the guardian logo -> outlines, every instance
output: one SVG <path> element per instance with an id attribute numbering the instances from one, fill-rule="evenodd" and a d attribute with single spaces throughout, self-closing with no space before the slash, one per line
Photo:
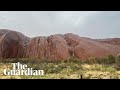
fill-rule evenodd
<path id="1" fill-rule="evenodd" d="M 10 68 L 4 69 L 4 75 L 44 75 L 44 70 L 33 70 L 33 68 L 28 68 L 26 64 L 23 65 L 19 62 L 15 63 L 11 63 L 12 67 L 12 71 Z"/>

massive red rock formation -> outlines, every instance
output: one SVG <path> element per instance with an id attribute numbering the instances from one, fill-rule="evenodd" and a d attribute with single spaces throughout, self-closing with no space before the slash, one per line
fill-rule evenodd
<path id="1" fill-rule="evenodd" d="M 73 56 L 81 59 L 85 59 L 91 57 L 104 57 L 108 55 L 116 55 L 120 53 L 120 39 L 115 40 L 117 39 L 103 40 L 98 40 L 82 37 L 78 37 L 80 36 L 71 33 L 63 34 L 65 35 L 57 34 L 46 37 L 44 36 L 42 36 L 31 38 L 28 37 L 19 32 L 9 30 L 1 29 L 0 32 L 0 58 L 35 58 L 53 60 L 62 60 L 67 59 Z"/>
<path id="2" fill-rule="evenodd" d="M 24 49 L 25 44 L 27 44 L 27 41 L 30 39 L 22 34 L 22 33 L 14 31 L 6 30 L 0 30 L 0 58 L 11 58 L 22 57 L 22 53 Z"/>
<path id="3" fill-rule="evenodd" d="M 25 56 L 23 57 L 34 58 L 32 57 L 37 58 L 38 58 L 45 59 L 43 58 L 55 60 L 60 59 L 64 59 L 69 57 L 69 54 L 67 44 L 65 39 L 64 41 L 64 38 L 58 35 L 52 35 L 48 37 L 38 37 L 32 38 L 30 42 L 28 43 L 25 51 Z"/>

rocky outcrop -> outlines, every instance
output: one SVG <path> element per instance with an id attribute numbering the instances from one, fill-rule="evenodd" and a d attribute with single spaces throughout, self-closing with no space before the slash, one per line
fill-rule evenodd
<path id="1" fill-rule="evenodd" d="M 80 37 L 77 35 L 71 33 L 63 34 L 65 35 L 57 34 L 46 37 L 44 36 L 42 36 L 31 38 L 28 37 L 19 32 L 8 30 L 0 30 L 0 58 L 35 58 L 53 60 L 62 60 L 67 59 L 73 56 L 81 59 L 85 59 L 91 57 L 104 57 L 111 54 L 112 55 L 118 55 L 116 54 L 120 53 L 120 47 L 118 42 L 117 45 L 112 43 L 101 42 L 100 40 L 89 39 L 91 38 Z M 118 41 L 119 43 L 119 39 Z"/>
<path id="2" fill-rule="evenodd" d="M 48 37 L 36 37 L 31 39 L 31 40 L 27 45 L 25 52 L 26 53 L 24 57 L 33 58 L 33 57 L 35 58 L 39 58 L 44 59 L 44 58 L 52 60 L 65 59 L 69 57 L 68 49 L 67 44 L 63 37 L 62 37 L 58 35 L 52 35 Z"/>
<path id="3" fill-rule="evenodd" d="M 25 37 L 24 35 L 20 33 L 15 31 L 5 30 L 0 30 L 0 58 L 13 58 L 22 57 L 22 53 L 24 49 L 25 44 L 26 44 L 29 39 L 30 38 Z"/>
<path id="4" fill-rule="evenodd" d="M 104 57 L 108 55 L 118 55 L 116 54 L 120 53 L 120 46 L 113 45 L 104 43 L 98 42 L 93 39 L 82 37 L 78 37 L 80 36 L 76 35 L 69 33 L 70 34 L 65 34 L 65 38 L 68 44 L 68 46 L 72 48 L 73 49 L 72 52 L 73 50 L 73 55 L 78 58 L 82 59 L 86 59 L 90 57 Z"/>
<path id="5" fill-rule="evenodd" d="M 81 38 L 80 37 L 80 42 L 78 46 L 76 47 L 75 48 L 75 56 L 79 58 L 85 59 L 91 57 L 105 57 L 109 55 L 117 55 L 120 51 L 120 46 L 113 45 L 99 42 L 97 42 L 91 39 Z"/>

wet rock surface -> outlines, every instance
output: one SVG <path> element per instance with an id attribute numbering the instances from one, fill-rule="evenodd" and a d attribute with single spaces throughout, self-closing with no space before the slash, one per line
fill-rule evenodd
<path id="1" fill-rule="evenodd" d="M 19 32 L 14 31 L 10 30 L 0 29 L 0 58 L 35 58 L 53 60 L 62 60 L 67 59 L 73 56 L 78 58 L 81 59 L 86 59 L 90 57 L 104 57 L 111 54 L 114 55 L 118 55 L 116 54 L 120 53 L 120 47 L 119 45 L 120 39 L 112 39 L 112 41 L 95 40 L 93 39 L 82 37 L 79 36 L 71 33 L 63 34 L 65 35 L 57 34 L 48 36 L 42 36 L 30 38 Z"/>

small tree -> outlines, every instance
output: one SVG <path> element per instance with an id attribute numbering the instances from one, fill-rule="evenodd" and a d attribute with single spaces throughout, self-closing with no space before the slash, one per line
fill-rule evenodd
<path id="1" fill-rule="evenodd" d="M 108 62 L 106 63 L 110 64 L 115 63 L 115 57 L 112 55 L 108 55 L 108 61 L 107 59 Z"/>
<path id="2" fill-rule="evenodd" d="M 118 63 L 120 63 L 120 55 L 119 53 L 116 57 L 116 58 L 115 62 Z"/>

